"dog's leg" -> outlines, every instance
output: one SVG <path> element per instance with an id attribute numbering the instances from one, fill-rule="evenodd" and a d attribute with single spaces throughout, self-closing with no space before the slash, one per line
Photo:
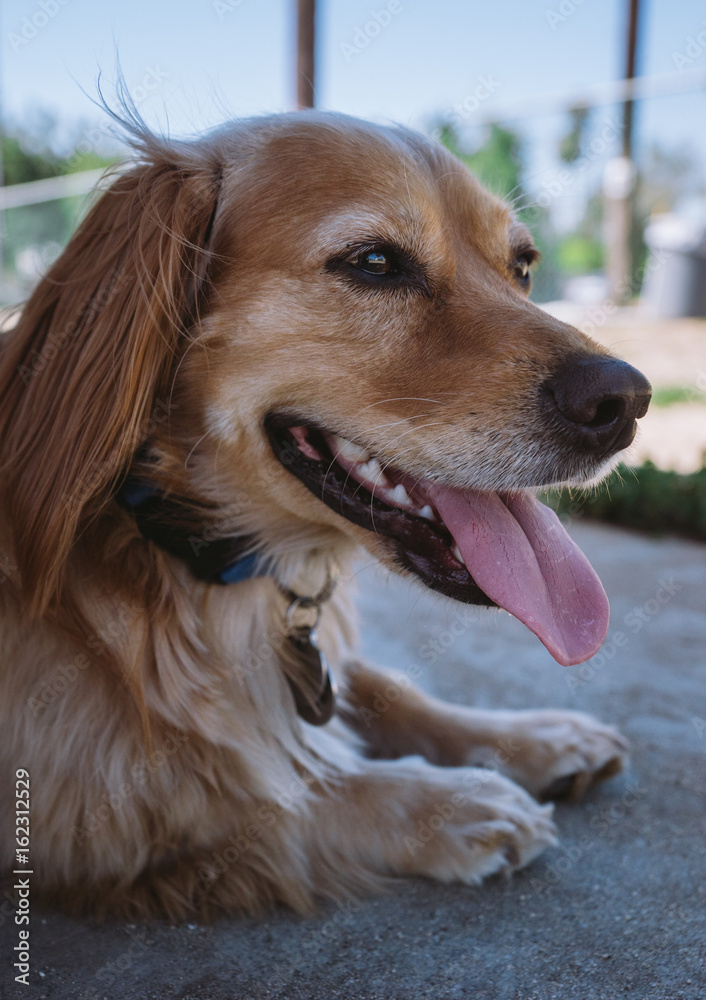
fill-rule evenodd
<path id="1" fill-rule="evenodd" d="M 481 768 L 439 768 L 417 757 L 407 757 L 397 760 L 358 760 L 355 772 L 342 776 L 340 783 L 329 785 L 314 807 L 309 835 L 315 838 L 309 849 L 315 884 L 325 891 L 328 884 L 335 893 L 343 871 L 357 879 L 365 871 L 375 874 L 420 875 L 450 882 L 479 883 L 484 876 L 500 871 L 508 872 L 527 864 L 556 841 L 551 805 L 541 806 L 519 786 L 496 772 Z"/>
<path id="2" fill-rule="evenodd" d="M 414 686 L 406 675 L 385 672 L 359 662 L 347 663 L 347 698 L 343 712 L 346 720 L 364 740 L 373 756 L 394 758 L 419 753 L 432 763 L 448 766 L 479 765 L 492 767 L 507 775 L 537 796 L 577 798 L 591 785 L 619 773 L 627 761 L 627 743 L 616 729 L 602 724 L 589 715 L 566 710 L 488 711 L 453 705 L 427 695 Z"/>
<path id="3" fill-rule="evenodd" d="M 195 914 L 210 918 L 223 912 L 258 913 L 263 905 L 280 900 L 301 912 L 310 912 L 317 898 L 328 897 L 348 905 L 361 895 L 384 888 L 391 876 L 424 876 L 446 882 L 477 884 L 486 876 L 523 867 L 556 841 L 551 805 L 540 805 L 516 784 L 492 770 L 476 768 L 441 768 L 416 757 L 380 761 L 363 759 L 354 755 L 330 768 L 325 780 L 307 781 L 306 809 L 302 798 L 294 809 L 263 802 L 257 814 L 264 819 L 235 829 L 228 839 L 146 870 L 126 892 L 124 884 L 108 908 L 131 917 L 165 912 L 172 920 Z"/>

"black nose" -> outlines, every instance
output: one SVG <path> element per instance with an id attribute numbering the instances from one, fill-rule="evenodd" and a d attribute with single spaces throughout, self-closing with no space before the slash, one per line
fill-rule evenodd
<path id="1" fill-rule="evenodd" d="M 641 373 L 623 361 L 607 357 L 588 357 L 567 363 L 545 383 L 550 405 L 563 424 L 574 432 L 575 440 L 588 450 L 606 457 L 626 448 L 633 440 L 636 430 L 635 420 L 646 413 L 651 396 L 651 385 Z"/>

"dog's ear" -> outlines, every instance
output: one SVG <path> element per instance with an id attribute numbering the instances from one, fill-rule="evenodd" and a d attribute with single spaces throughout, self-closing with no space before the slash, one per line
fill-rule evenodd
<path id="1" fill-rule="evenodd" d="M 31 611 L 42 612 L 59 589 L 66 558 L 78 532 L 107 500 L 144 435 L 155 402 L 167 399 L 174 367 L 198 315 L 207 263 L 209 238 L 218 199 L 219 169 L 215 159 L 187 144 L 182 149 L 155 142 L 143 164 L 118 177 L 86 217 L 66 249 L 33 294 L 0 355 L 0 487 L 13 538 L 13 554 L 20 571 L 23 594 Z"/>

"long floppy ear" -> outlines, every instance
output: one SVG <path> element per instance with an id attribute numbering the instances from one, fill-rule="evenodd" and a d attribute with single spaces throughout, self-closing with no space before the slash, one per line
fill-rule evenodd
<path id="1" fill-rule="evenodd" d="M 20 571 L 23 595 L 31 611 L 42 613 L 59 589 L 66 559 L 79 530 L 106 501 L 144 434 L 155 401 L 168 393 L 175 360 L 182 350 L 180 340 L 195 320 L 208 255 L 206 248 L 216 209 L 220 172 L 217 157 L 190 143 L 179 145 L 142 136 L 143 163 L 117 179 L 90 212 L 55 265 L 38 286 L 0 354 L 0 487 L 13 538 L 13 554 Z"/>

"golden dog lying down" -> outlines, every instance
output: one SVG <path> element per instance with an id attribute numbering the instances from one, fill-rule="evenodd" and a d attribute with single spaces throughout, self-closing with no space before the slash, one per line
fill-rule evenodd
<path id="1" fill-rule="evenodd" d="M 576 791 L 621 769 L 627 745 L 618 733 L 585 715 L 563 711 L 487 712 L 442 703 L 354 658 L 350 600 L 336 575 L 361 545 L 387 566 L 461 602 L 502 606 L 527 624 L 561 664 L 580 663 L 598 650 L 607 629 L 607 600 L 592 568 L 532 491 L 549 482 L 580 483 L 601 474 L 629 443 L 650 396 L 643 376 L 526 300 L 535 252 L 529 232 L 447 152 L 418 134 L 308 111 L 230 124 L 194 142 L 164 141 L 131 124 L 139 161 L 104 193 L 32 297 L 0 352 L 1 616 L 0 686 L 2 802 L 9 803 L 17 769 L 30 772 L 33 887 L 69 906 L 135 915 L 254 911 L 275 900 L 307 911 L 315 898 L 376 889 L 391 875 L 421 875 L 473 883 L 496 871 L 524 865 L 555 840 L 550 807 L 535 801 L 563 789 Z M 15 818 L 2 808 L 1 867 L 14 865 Z M 510 738 L 519 749 L 500 770 L 477 767 Z M 383 714 L 372 705 L 392 685 L 396 695 Z"/>

